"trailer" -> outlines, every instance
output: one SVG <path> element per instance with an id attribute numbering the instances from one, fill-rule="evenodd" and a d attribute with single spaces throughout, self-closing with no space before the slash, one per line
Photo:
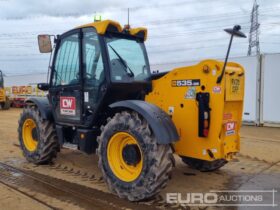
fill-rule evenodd
<path id="1" fill-rule="evenodd" d="M 7 96 L 9 97 L 11 104 L 12 107 L 21 108 L 25 106 L 25 100 L 30 97 L 42 97 L 46 96 L 47 92 L 40 90 L 37 87 L 37 85 L 29 85 L 25 86 L 15 86 L 7 87 L 5 88 Z"/>

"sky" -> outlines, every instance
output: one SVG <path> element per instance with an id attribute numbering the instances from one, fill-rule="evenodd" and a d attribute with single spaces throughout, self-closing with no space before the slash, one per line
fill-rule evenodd
<path id="1" fill-rule="evenodd" d="M 7 76 L 42 73 L 47 71 L 49 55 L 38 53 L 37 34 L 60 34 L 79 25 L 92 22 L 95 14 L 101 14 L 103 19 L 111 19 L 120 22 L 122 26 L 127 23 L 127 8 L 130 8 L 130 19 L 131 27 L 138 27 L 143 26 L 148 28 L 148 38 L 146 43 L 150 64 L 159 64 L 172 63 L 210 58 L 223 58 L 226 53 L 229 37 L 223 30 L 237 24 L 241 25 L 243 31 L 248 35 L 250 28 L 250 14 L 254 0 L 179 0 L 173 1 L 169 0 L 151 0 L 147 1 L 125 0 L 108 0 L 104 1 L 82 0 L 50 0 L 46 1 L 32 0 L 0 0 L 0 68 Z M 258 0 L 259 7 L 260 37 L 260 47 L 262 53 L 275 53 L 280 52 L 280 17 L 279 13 L 280 5 L 280 0 Z M 248 49 L 248 39 L 235 39 L 232 46 L 231 57 L 246 56 Z"/>

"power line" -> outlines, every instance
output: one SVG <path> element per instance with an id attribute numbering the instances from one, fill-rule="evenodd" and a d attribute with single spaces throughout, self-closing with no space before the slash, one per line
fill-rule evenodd
<path id="1" fill-rule="evenodd" d="M 172 53 L 180 51 L 188 51 L 192 50 L 203 49 L 216 48 L 225 47 L 226 49 L 227 45 L 221 44 L 217 45 L 217 44 L 213 46 L 203 46 L 199 47 L 185 48 L 179 48 L 169 49 L 171 48 L 164 50 L 155 50 L 151 49 L 147 51 L 150 53 L 159 53 L 163 52 L 168 53 L 172 52 Z M 245 43 L 235 43 L 235 45 L 247 45 L 247 43 L 243 42 Z"/>
<path id="2" fill-rule="evenodd" d="M 173 23 L 194 21 L 197 22 L 203 22 L 202 18 L 205 18 L 207 22 L 208 20 L 215 22 L 218 20 L 220 20 L 224 17 L 228 19 L 236 20 L 236 18 L 241 17 L 240 14 L 244 17 L 248 16 L 250 14 L 244 14 L 244 12 L 240 11 L 236 11 L 238 12 L 221 13 L 217 14 L 207 14 L 198 16 L 182 18 L 173 19 L 169 19 L 161 20 L 163 19 L 145 22 L 145 25 L 151 25 L 168 24 Z M 51 30 L 47 29 L 49 30 L 44 30 L 29 32 L 24 32 L 10 33 L 6 33 L 0 34 L 0 36 L 10 36 L 11 34 L 18 35 L 36 35 L 37 37 L 38 33 L 41 33 L 43 32 L 47 33 L 51 33 L 55 34 L 54 30 L 55 31 L 61 31 L 61 29 L 57 30 L 53 29 Z M 266 11 L 279 10 L 280 7 L 268 7 L 262 10 Z M 216 19 L 212 20 L 210 19 L 214 17 Z M 174 5 L 174 3 L 171 4 Z M 125 8 L 126 10 L 128 9 L 126 8 Z"/>
<path id="3" fill-rule="evenodd" d="M 167 27 L 166 25 L 187 25 L 207 23 L 206 25 L 210 25 L 211 23 L 215 23 L 222 20 L 235 20 L 238 18 L 245 18 L 250 14 L 244 14 L 238 11 L 239 12 L 233 12 L 217 14 L 210 15 L 208 14 L 198 16 L 187 18 L 176 18 L 174 19 L 156 20 L 145 23 L 149 24 L 156 27 L 152 27 L 152 29 L 159 29 Z M 223 25 L 221 28 L 217 28 L 221 26 L 216 26 L 212 27 L 206 26 L 207 27 L 197 28 L 190 30 L 171 31 L 170 34 L 149 35 L 149 39 L 159 39 L 174 38 L 180 36 L 193 35 L 198 36 L 202 36 L 220 33 L 223 33 L 218 29 L 222 29 Z M 19 40 L 26 39 L 32 39 L 36 40 L 37 33 L 33 32 L 18 32 L 11 35 L 7 33 L 0 35 L 0 39 L 21 39 Z M 19 43 L 13 43 L 9 42 L 11 43 L 6 43 L 4 47 L 12 48 L 17 49 L 24 48 L 30 48 L 29 42 L 23 43 L 25 42 Z M 215 41 L 216 44 L 219 41 L 223 41 L 222 39 L 213 39 L 194 41 L 190 41 L 191 44 L 195 43 L 199 43 Z M 275 8 L 266 8 L 259 11 L 263 12 L 267 12 L 274 11 Z M 244 23 L 243 29 L 249 29 L 248 22 Z M 169 47 L 166 45 L 160 45 L 154 46 L 152 45 L 151 47 L 159 48 L 164 46 Z M 175 47 L 174 51 L 185 51 L 189 49 L 176 49 Z M 206 47 L 194 47 L 191 49 L 201 49 Z M 181 42 L 177 42 L 176 45 L 182 45 L 181 40 L 178 40 Z M 210 46 L 205 48 L 212 48 L 220 45 Z M 30 35 L 34 35 L 34 38 L 31 38 Z M 273 23 L 268 23 L 266 27 Z M 160 52 L 166 52 L 164 49 Z M 47 30 L 41 30 L 40 32 Z M 34 60 L 33 58 L 29 60 Z M 176 2 L 176 6 L 178 5 Z M 171 4 L 174 5 L 174 3 Z M 22 36 L 22 38 L 19 37 Z"/>
<path id="4" fill-rule="evenodd" d="M 204 59 L 206 58 L 201 56 L 199 57 L 195 58 L 197 59 L 187 60 L 172 62 L 156 63 L 152 63 L 151 66 L 161 65 L 165 65 L 180 64 L 185 64 L 191 62 L 199 62 L 203 59 Z M 239 57 L 243 57 L 245 55 L 239 54 L 231 54 L 230 56 L 230 60 L 231 59 Z M 220 57 L 220 55 L 215 55 L 213 56 L 212 54 L 212 58 L 218 60 L 222 59 L 224 58 Z"/>
<path id="5" fill-rule="evenodd" d="M 43 61 L 47 61 L 50 59 L 46 58 L 28 58 L 20 59 L 22 58 L 18 59 L 0 59 L 0 61 L 4 61 L 2 62 L 9 61 L 7 62 L 13 61 L 28 62 L 31 60 L 32 61 L 39 61 L 39 60 Z"/>
<path id="6" fill-rule="evenodd" d="M 49 55 L 45 55 L 40 53 L 34 54 L 30 54 L 26 53 L 28 54 L 6 54 L 0 55 L 0 59 L 3 55 L 3 57 L 19 57 L 34 56 L 39 56 L 43 57 L 44 56 L 48 56 L 49 58 Z"/>

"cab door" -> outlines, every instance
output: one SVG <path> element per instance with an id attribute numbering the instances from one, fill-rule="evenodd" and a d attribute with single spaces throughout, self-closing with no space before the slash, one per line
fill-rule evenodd
<path id="1" fill-rule="evenodd" d="M 80 39 L 81 35 L 81 31 L 78 29 L 69 32 L 61 36 L 61 37 L 56 48 L 53 65 L 52 66 L 51 85 L 49 91 L 49 101 L 53 108 L 53 115 L 57 123 L 64 124 L 80 124 L 81 120 L 82 110 L 82 100 L 83 102 L 82 93 L 82 85 L 81 81 L 82 76 L 81 67 L 81 43 Z"/>

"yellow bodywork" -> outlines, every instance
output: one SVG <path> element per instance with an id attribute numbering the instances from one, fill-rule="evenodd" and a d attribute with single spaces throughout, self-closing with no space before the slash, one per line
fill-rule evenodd
<path id="1" fill-rule="evenodd" d="M 78 28 L 82 28 L 91 27 L 95 28 L 98 34 L 103 35 L 105 34 L 109 27 L 109 26 L 113 26 L 118 32 L 122 32 L 124 29 L 118 22 L 110 20 L 103 20 L 105 21 L 94 22 L 77 27 Z M 134 28 L 128 29 L 128 31 L 131 35 L 136 36 L 141 33 L 143 33 L 144 40 L 148 39 L 147 38 L 147 29 L 143 27 L 138 27 L 140 28 Z"/>
<path id="2" fill-rule="evenodd" d="M 171 116 L 181 139 L 173 145 L 176 153 L 181 156 L 195 158 L 209 161 L 223 158 L 228 160 L 232 158 L 232 155 L 239 151 L 240 145 L 240 137 L 239 132 L 242 118 L 244 91 L 244 69 L 238 63 L 228 63 L 223 80 L 220 84 L 216 84 L 217 78 L 221 74 L 224 63 L 214 60 L 205 60 L 196 65 L 187 67 L 178 68 L 171 71 L 162 77 L 152 82 L 152 92 L 146 96 L 145 101 L 149 102 L 156 105 L 166 112 Z M 209 104 L 211 109 L 210 114 L 210 122 L 209 135 L 206 137 L 198 137 L 198 103 L 194 95 L 199 92 L 207 92 L 211 95 Z M 200 80 L 200 85 L 196 86 L 176 86 L 176 82 L 184 80 Z"/>

